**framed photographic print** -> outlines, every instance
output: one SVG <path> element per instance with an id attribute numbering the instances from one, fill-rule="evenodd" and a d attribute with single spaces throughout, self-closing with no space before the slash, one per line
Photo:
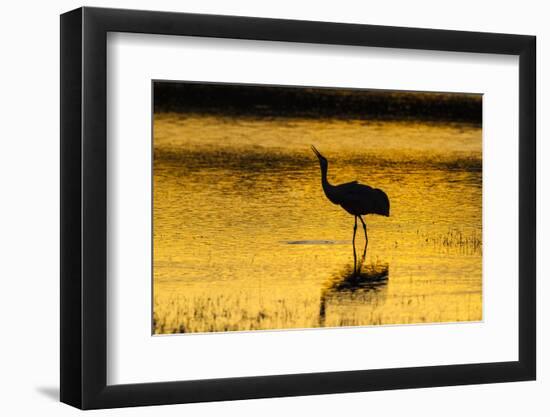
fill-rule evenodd
<path id="1" fill-rule="evenodd" d="M 240 17 L 93 8 L 82 8 L 61 15 L 61 401 L 85 409 L 533 380 L 536 374 L 535 259 L 535 37 L 528 36 Z"/>

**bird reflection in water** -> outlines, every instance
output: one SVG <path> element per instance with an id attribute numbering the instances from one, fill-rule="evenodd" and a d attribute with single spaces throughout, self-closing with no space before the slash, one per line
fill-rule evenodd
<path id="1" fill-rule="evenodd" d="M 354 266 L 348 265 L 345 268 L 334 275 L 326 282 L 321 292 L 319 318 L 319 325 L 322 327 L 326 326 L 327 312 L 328 307 L 338 309 L 344 319 L 338 326 L 357 325 L 354 321 L 355 312 L 360 308 L 370 304 L 379 304 L 385 301 L 389 276 L 389 267 L 387 263 L 373 263 L 365 265 L 360 264 L 358 265 L 354 261 Z M 364 325 L 376 323 L 360 323 Z M 346 322 L 346 315 L 348 318 Z"/>

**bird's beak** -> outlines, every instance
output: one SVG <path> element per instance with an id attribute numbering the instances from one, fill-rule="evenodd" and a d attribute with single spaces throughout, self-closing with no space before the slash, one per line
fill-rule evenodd
<path id="1" fill-rule="evenodd" d="M 318 150 L 312 145 L 311 144 L 311 148 L 312 150 L 318 158 L 321 158 L 322 156 Z"/>

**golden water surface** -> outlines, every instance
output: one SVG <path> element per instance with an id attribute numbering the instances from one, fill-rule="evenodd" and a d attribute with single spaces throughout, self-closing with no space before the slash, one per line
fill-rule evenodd
<path id="1" fill-rule="evenodd" d="M 481 128 L 469 125 L 407 122 L 232 117 L 167 113 L 154 114 L 153 271 L 153 330 L 155 334 L 442 322 L 475 321 L 482 320 L 482 153 Z M 366 215 L 369 241 L 363 264 L 354 271 L 353 216 L 329 202 L 322 191 L 318 160 L 309 148 L 312 143 L 329 160 L 328 179 L 333 185 L 354 180 L 385 190 L 391 202 L 391 217 Z M 356 241 L 358 263 L 364 250 L 364 234 L 359 226 Z"/>

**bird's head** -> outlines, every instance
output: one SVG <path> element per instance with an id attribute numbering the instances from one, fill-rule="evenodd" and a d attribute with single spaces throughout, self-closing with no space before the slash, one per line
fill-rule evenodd
<path id="1" fill-rule="evenodd" d="M 326 158 L 312 145 L 311 144 L 311 148 L 314 153 L 318 158 L 322 169 L 327 169 L 328 165 L 328 162 Z"/>

